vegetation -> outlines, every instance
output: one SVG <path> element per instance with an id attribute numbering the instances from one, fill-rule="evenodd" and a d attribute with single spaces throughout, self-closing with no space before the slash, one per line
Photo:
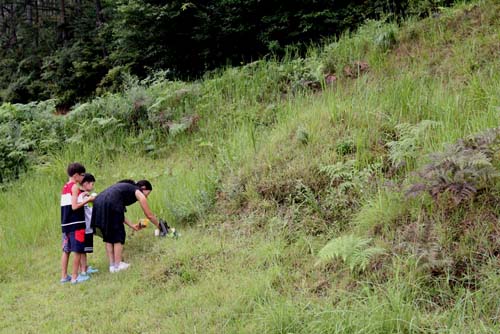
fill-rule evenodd
<path id="1" fill-rule="evenodd" d="M 123 91 L 112 93 L 75 105 L 67 115 L 54 115 L 55 101 L 0 106 L 2 191 L 0 199 L 0 287 L 3 295 L 0 305 L 0 332 L 98 332 L 315 333 L 495 333 L 499 331 L 498 219 L 500 191 L 496 181 L 499 173 L 498 118 L 500 79 L 499 39 L 500 5 L 494 0 L 484 0 L 442 9 L 435 15 L 422 19 L 409 19 L 401 25 L 375 20 L 319 48 L 310 47 L 303 56 L 291 52 L 282 59 L 256 61 L 237 68 L 229 67 L 192 82 L 167 80 L 162 72 L 142 80 L 127 75 Z M 179 239 L 157 240 L 150 229 L 128 235 L 124 257 L 133 264 L 127 272 L 109 275 L 103 248 L 98 240 L 90 262 L 102 270 L 88 282 L 75 286 L 59 285 L 59 191 L 66 178 L 64 171 L 69 161 L 80 161 L 96 175 L 98 192 L 119 179 L 145 177 L 152 181 L 154 190 L 149 199 L 154 212 L 182 231 Z M 134 220 L 141 218 L 139 207 L 132 207 L 127 214 Z"/>
<path id="2" fill-rule="evenodd" d="M 24 103 L 52 98 L 56 100 L 59 111 L 65 113 L 74 104 L 105 93 L 121 91 L 124 80 L 129 73 L 142 79 L 162 69 L 166 79 L 188 79 L 199 78 L 208 70 L 212 70 L 228 65 L 241 65 L 269 55 L 282 57 L 290 47 L 304 51 L 307 43 L 317 43 L 324 37 L 337 36 L 347 29 L 354 30 L 367 19 L 387 17 L 397 20 L 412 14 L 426 15 L 435 11 L 441 6 L 449 5 L 453 0 L 415 0 L 397 1 L 373 0 L 354 3 L 350 1 L 337 1 L 332 5 L 331 1 L 268 1 L 264 4 L 258 0 L 191 1 L 113 0 L 36 0 L 1 0 L 0 8 L 0 102 Z"/>

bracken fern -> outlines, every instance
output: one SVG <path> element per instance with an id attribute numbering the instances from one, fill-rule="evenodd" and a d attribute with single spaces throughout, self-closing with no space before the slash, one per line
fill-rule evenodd
<path id="1" fill-rule="evenodd" d="M 413 184 L 406 195 L 415 195 L 423 191 L 427 191 L 436 200 L 443 194 L 449 194 L 455 205 L 474 198 L 475 194 L 479 191 L 493 186 L 495 181 L 500 175 L 498 168 L 494 163 L 495 159 L 500 152 L 500 128 L 495 128 L 475 136 L 460 140 L 456 143 L 447 147 L 444 152 L 433 154 L 430 157 L 431 162 L 419 171 L 419 175 L 422 180 L 420 183 Z"/>
<path id="2" fill-rule="evenodd" d="M 337 259 L 341 259 L 349 268 L 351 272 L 361 272 L 365 271 L 371 260 L 375 256 L 386 252 L 383 248 L 369 246 L 371 239 L 367 239 L 352 235 L 346 235 L 331 240 L 319 251 L 318 256 L 319 257 L 318 264 L 328 262 Z"/>
<path id="3" fill-rule="evenodd" d="M 389 158 L 393 166 L 412 165 L 419 153 L 422 144 L 422 140 L 428 130 L 439 125 L 440 123 L 428 120 L 424 120 L 419 123 L 414 125 L 406 123 L 398 124 L 395 128 L 399 136 L 398 140 L 389 142 L 387 144 L 389 151 Z"/>

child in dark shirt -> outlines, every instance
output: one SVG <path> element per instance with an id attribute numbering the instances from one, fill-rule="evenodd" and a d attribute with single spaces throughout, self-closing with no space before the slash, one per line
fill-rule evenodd
<path id="1" fill-rule="evenodd" d="M 71 282 L 73 284 L 79 283 L 87 280 L 89 276 L 78 275 L 78 270 L 80 266 L 81 256 L 84 251 L 85 243 L 85 219 L 83 206 L 91 200 L 87 199 L 81 203 L 77 203 L 77 199 L 80 192 L 79 183 L 82 181 L 85 174 L 85 167 L 79 163 L 70 163 L 67 169 L 67 173 L 69 177 L 69 181 L 63 186 L 61 194 L 61 217 L 62 239 L 61 276 L 61 283 Z M 73 254 L 73 261 L 72 276 L 68 275 L 67 271 L 70 254 Z"/>

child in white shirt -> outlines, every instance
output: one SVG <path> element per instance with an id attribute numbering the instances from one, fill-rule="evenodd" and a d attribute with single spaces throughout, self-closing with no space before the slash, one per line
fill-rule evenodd
<path id="1" fill-rule="evenodd" d="M 92 207 L 88 204 L 84 204 L 85 222 L 85 245 L 84 252 L 81 257 L 81 261 L 80 266 L 81 275 L 85 275 L 95 273 L 99 270 L 87 265 L 87 253 L 93 253 L 93 228 L 92 230 L 91 225 Z M 79 194 L 77 202 L 79 203 L 84 202 L 88 197 L 89 201 L 87 202 L 91 202 L 95 199 L 96 193 L 89 193 L 94 189 L 95 178 L 92 174 L 86 173 L 83 178 L 80 184 L 82 192 Z"/>

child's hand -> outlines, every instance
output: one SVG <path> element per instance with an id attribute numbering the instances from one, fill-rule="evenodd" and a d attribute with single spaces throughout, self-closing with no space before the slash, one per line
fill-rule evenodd
<path id="1" fill-rule="evenodd" d="M 143 228 L 138 224 L 133 224 L 132 226 L 131 224 L 131 228 L 135 231 L 139 231 Z"/>

